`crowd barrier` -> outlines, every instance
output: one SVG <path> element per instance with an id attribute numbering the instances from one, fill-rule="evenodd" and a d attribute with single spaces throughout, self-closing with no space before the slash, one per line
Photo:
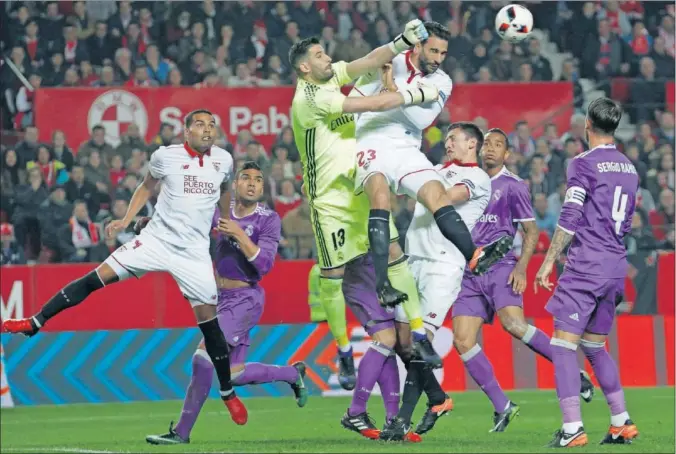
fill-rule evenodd
<path id="1" fill-rule="evenodd" d="M 72 148 L 89 139 L 92 127 L 100 123 L 106 128 L 106 141 L 116 146 L 130 123 L 136 124 L 148 142 L 157 135 L 161 123 L 170 123 L 177 135 L 183 130 L 183 117 L 192 110 L 205 107 L 216 114 L 217 120 L 232 143 L 241 129 L 248 129 L 258 141 L 267 147 L 273 144 L 281 130 L 290 124 L 290 109 L 295 87 L 285 86 L 273 88 L 204 88 L 197 90 L 191 87 L 173 88 L 136 88 L 118 87 L 111 89 L 83 88 L 45 88 L 37 91 L 34 102 L 35 120 L 40 132 L 40 140 L 50 142 L 52 132 L 57 129 L 63 130 Z M 560 134 L 568 130 L 573 98 L 572 87 L 569 83 L 544 82 L 527 84 L 500 83 L 475 85 L 460 84 L 453 87 L 452 101 L 446 104 L 454 121 L 471 120 L 478 116 L 484 117 L 490 126 L 512 131 L 516 122 L 525 119 L 532 125 L 539 125 L 546 118 L 557 124 Z M 68 115 L 63 115 L 64 105 L 68 105 Z"/>
<path id="2" fill-rule="evenodd" d="M 190 308 L 170 276 L 163 273 L 151 273 L 140 280 L 130 279 L 98 292 L 89 300 L 50 322 L 39 335 L 29 339 L 3 334 L 4 366 L 14 401 L 20 405 L 172 399 L 181 398 L 189 379 L 192 354 L 201 337 Z M 309 323 L 308 276 L 312 261 L 279 261 L 263 282 L 267 299 L 261 325 L 253 330 L 248 361 L 282 364 L 305 361 L 308 366 L 308 386 L 314 395 L 339 395 L 344 393 L 338 385 L 335 345 L 325 323 Z M 659 257 L 657 294 L 660 316 L 620 315 L 606 344 L 618 363 L 624 386 L 674 386 L 674 254 Z M 92 269 L 92 264 L 3 267 L 0 276 L 1 304 L 0 318 L 29 316 L 66 283 Z M 485 351 L 493 363 L 498 378 L 505 389 L 554 388 L 553 366 L 505 333 L 498 324 L 484 326 L 481 335 Z M 444 388 L 449 391 L 475 389 L 475 384 L 467 375 L 457 354 L 453 351 L 450 321 L 446 320 L 435 341 L 437 350 L 444 356 L 444 369 L 438 373 Z M 551 334 L 554 324 L 543 308 L 551 293 L 542 291 L 535 294 L 529 284 L 525 297 L 525 312 L 531 323 Z M 281 396 L 290 393 L 287 385 L 261 385 L 240 390 L 241 396 Z M 369 338 L 348 311 L 351 335 L 358 360 L 367 348 Z M 543 258 L 536 254 L 527 273 L 532 279 Z"/>

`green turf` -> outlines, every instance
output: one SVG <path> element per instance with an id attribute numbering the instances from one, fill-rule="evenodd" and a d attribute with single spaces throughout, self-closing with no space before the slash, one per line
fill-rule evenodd
<path id="1" fill-rule="evenodd" d="M 435 430 L 425 436 L 423 443 L 400 445 L 367 440 L 340 427 L 339 420 L 348 404 L 348 399 L 312 396 L 304 409 L 297 408 L 293 398 L 259 398 L 246 400 L 250 417 L 248 424 L 243 427 L 234 426 L 220 401 L 212 400 L 207 403 L 192 435 L 192 444 L 167 447 L 146 445 L 144 435 L 166 432 L 170 420 L 176 420 L 181 406 L 179 401 L 144 403 L 25 407 L 2 411 L 0 452 L 309 452 L 543 452 L 543 447 L 560 424 L 560 415 L 553 391 L 530 391 L 526 392 L 510 392 L 510 397 L 520 405 L 521 413 L 503 434 L 488 434 L 493 409 L 482 393 L 470 392 L 454 394 L 455 410 L 451 415 L 440 420 Z M 628 389 L 626 394 L 632 417 L 638 426 L 642 436 L 631 446 L 599 446 L 598 442 L 606 432 L 609 421 L 607 406 L 601 394 L 590 404 L 583 404 L 583 413 L 590 444 L 578 452 L 674 452 L 674 388 Z M 373 397 L 372 414 L 379 425 L 384 421 L 380 397 Z"/>

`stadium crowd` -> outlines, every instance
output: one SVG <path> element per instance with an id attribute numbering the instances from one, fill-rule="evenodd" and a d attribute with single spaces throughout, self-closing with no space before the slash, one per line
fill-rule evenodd
<path id="1" fill-rule="evenodd" d="M 11 146 L 2 146 L 1 198 L 0 210 L 1 264 L 100 261 L 134 234 L 127 231 L 110 240 L 103 237 L 101 225 L 123 216 L 132 194 L 148 170 L 149 156 L 161 145 L 181 142 L 169 124 L 163 124 L 155 137 L 147 143 L 135 125 L 129 127 L 117 148 L 106 143 L 104 126 L 94 126 L 89 141 L 71 144 L 62 131 L 50 131 L 51 143 L 39 143 L 39 132 L 32 122 L 32 96 L 40 87 L 191 86 L 268 87 L 296 82 L 287 62 L 288 49 L 301 37 L 316 34 L 334 60 L 352 60 L 389 41 L 393 31 L 415 16 L 446 24 L 452 35 L 444 68 L 457 83 L 552 81 L 555 75 L 549 60 L 541 55 L 540 43 L 535 37 L 519 46 L 498 40 L 493 30 L 493 17 L 504 2 L 299 1 L 295 2 L 169 2 L 96 0 L 68 2 L 2 2 L 0 40 L 6 64 L 1 67 L 3 129 L 23 129 L 23 139 Z M 637 133 L 621 147 L 638 169 L 641 179 L 640 207 L 634 220 L 635 231 L 626 239 L 631 254 L 648 264 L 660 250 L 674 250 L 674 115 L 665 108 L 664 79 L 674 79 L 674 4 L 669 2 L 621 1 L 585 2 L 524 2 L 560 50 L 575 56 L 562 62 L 560 80 L 573 83 L 577 110 L 566 132 L 549 123 L 537 137 L 531 131 L 539 126 L 519 121 L 510 133 L 511 152 L 507 167 L 528 181 L 542 235 L 539 248 L 544 250 L 554 229 L 565 192 L 565 170 L 569 160 L 586 149 L 580 77 L 592 79 L 611 94 L 613 78 L 630 78 L 623 98 Z M 256 161 L 267 174 L 265 202 L 283 217 L 284 240 L 279 254 L 286 259 L 315 257 L 308 207 L 301 193 L 301 167 L 291 128 L 286 127 L 269 150 L 254 140 L 250 132 L 243 129 L 231 144 L 222 132 L 216 144 L 232 152 L 238 167 L 248 160 Z M 451 118 L 445 112 L 426 133 L 425 150 L 435 164 L 445 160 L 443 136 Z M 396 223 L 403 238 L 412 214 L 414 201 L 394 198 Z M 27 89 L 10 66 L 19 71 L 34 89 Z M 140 214 L 152 216 L 153 206 L 150 202 Z M 482 117 L 475 120 L 485 131 L 489 126 Z"/>

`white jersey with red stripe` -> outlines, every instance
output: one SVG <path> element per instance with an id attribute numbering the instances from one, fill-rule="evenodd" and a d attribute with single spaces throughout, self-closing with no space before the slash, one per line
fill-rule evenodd
<path id="1" fill-rule="evenodd" d="M 233 159 L 227 151 L 214 145 L 210 151 L 201 156 L 186 144 L 161 147 L 151 155 L 149 168 L 150 175 L 162 183 L 154 214 L 144 232 L 166 242 L 180 247 L 209 248 L 211 226 L 213 214 L 221 195 L 220 188 L 221 184 L 230 180 L 233 174 Z"/>
<path id="2" fill-rule="evenodd" d="M 390 141 L 398 141 L 402 140 L 415 145 L 419 148 L 423 137 L 423 131 L 431 125 L 440 113 L 451 94 L 452 86 L 451 78 L 442 70 L 438 69 L 433 73 L 425 75 L 411 63 L 411 50 L 395 57 L 392 61 L 392 71 L 395 84 L 400 90 L 410 86 L 416 86 L 420 83 L 437 87 L 440 94 L 437 101 L 420 105 L 410 105 L 382 112 L 367 112 L 359 114 L 356 123 L 356 141 L 376 134 L 381 139 L 386 138 Z M 380 71 L 375 71 L 360 78 L 355 85 L 349 96 L 371 96 L 379 93 L 384 89 L 380 76 Z"/>
<path id="3" fill-rule="evenodd" d="M 415 206 L 413 217 L 406 236 L 406 254 L 413 258 L 419 258 L 456 265 L 464 269 L 466 262 L 465 258 L 453 244 L 443 236 L 438 227 L 431 212 L 430 213 L 419 201 Z M 487 173 L 475 164 L 461 164 L 454 161 L 443 165 L 434 166 L 442 177 L 444 185 L 447 189 L 457 185 L 464 185 L 469 194 L 469 199 L 465 202 L 454 207 L 458 213 L 471 231 L 482 216 L 490 200 L 491 192 L 491 181 Z"/>

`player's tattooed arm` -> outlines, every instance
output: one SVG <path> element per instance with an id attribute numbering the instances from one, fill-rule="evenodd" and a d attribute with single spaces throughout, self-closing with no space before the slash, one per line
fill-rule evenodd
<path id="1" fill-rule="evenodd" d="M 524 221 L 520 223 L 523 230 L 524 234 L 521 256 L 517 263 L 516 267 L 521 267 L 525 270 L 535 251 L 538 240 L 539 230 L 535 221 Z"/>
<path id="2" fill-rule="evenodd" d="M 222 218 L 230 219 L 231 192 L 231 185 L 230 181 L 223 181 L 220 186 L 220 192 L 221 196 L 219 200 L 219 206 Z"/>
<path id="3" fill-rule="evenodd" d="M 553 265 L 556 261 L 560 255 L 573 238 L 573 234 L 568 232 L 564 231 L 561 227 L 557 226 L 551 242 L 550 247 L 546 255 L 543 265 L 548 264 Z"/>

